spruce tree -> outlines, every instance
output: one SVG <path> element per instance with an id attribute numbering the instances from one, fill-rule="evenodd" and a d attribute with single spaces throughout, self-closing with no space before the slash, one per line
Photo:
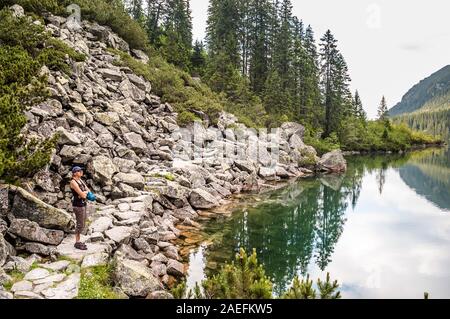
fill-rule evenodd
<path id="1" fill-rule="evenodd" d="M 207 55 L 203 42 L 201 41 L 196 40 L 194 45 L 192 54 L 191 59 L 191 71 L 192 75 L 197 77 L 201 77 L 204 75 L 206 64 Z"/>
<path id="2" fill-rule="evenodd" d="M 164 24 L 164 31 L 165 35 L 162 44 L 162 51 L 167 60 L 168 61 L 187 71 L 190 66 L 190 61 L 192 46 L 192 22 L 191 13 L 188 0 L 168 0 Z"/>
<path id="3" fill-rule="evenodd" d="M 378 109 L 378 119 L 382 121 L 385 121 L 387 118 L 388 114 L 388 110 L 387 103 L 385 97 L 386 96 L 383 96 Z"/>

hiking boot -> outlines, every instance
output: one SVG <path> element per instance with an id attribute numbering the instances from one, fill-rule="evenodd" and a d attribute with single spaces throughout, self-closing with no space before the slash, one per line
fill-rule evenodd
<path id="1" fill-rule="evenodd" d="M 74 245 L 74 246 L 76 249 L 85 251 L 87 250 L 87 246 L 83 243 L 79 242 Z"/>

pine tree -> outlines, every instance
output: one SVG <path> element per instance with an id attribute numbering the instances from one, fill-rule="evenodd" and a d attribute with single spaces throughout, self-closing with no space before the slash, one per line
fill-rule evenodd
<path id="1" fill-rule="evenodd" d="M 385 121 L 387 118 L 388 114 L 388 110 L 387 103 L 385 97 L 386 96 L 383 96 L 378 109 L 378 119 L 382 121 Z"/>
<path id="2" fill-rule="evenodd" d="M 329 137 L 334 132 L 338 133 L 342 120 L 351 113 L 352 101 L 349 85 L 350 78 L 348 74 L 348 67 L 342 55 L 337 48 L 337 41 L 329 29 L 321 39 L 321 77 L 321 84 L 325 108 L 325 118 L 324 137 Z"/>
<path id="3" fill-rule="evenodd" d="M 190 66 L 190 61 L 192 46 L 192 22 L 191 13 L 189 5 L 189 1 L 183 0 L 168 0 L 164 24 L 164 37 L 162 43 L 162 51 L 168 62 L 172 63 L 181 68 L 187 71 Z"/>
<path id="4" fill-rule="evenodd" d="M 363 107 L 363 104 L 358 91 L 356 90 L 354 97 L 353 104 L 353 116 L 365 122 L 367 121 L 367 115 Z"/>
<path id="5" fill-rule="evenodd" d="M 138 21 L 141 21 L 143 17 L 143 5 L 142 0 L 131 0 L 129 1 L 128 10 L 130 14 L 133 18 L 134 19 Z"/>
<path id="6" fill-rule="evenodd" d="M 163 18 L 166 11 L 166 0 L 146 0 L 145 28 L 148 34 L 150 41 L 150 43 L 156 46 L 159 46 L 159 39 L 162 33 L 160 26 Z"/>
<path id="7" fill-rule="evenodd" d="M 271 34 L 270 29 L 272 21 L 272 14 L 273 10 L 270 0 L 254 0 L 250 2 L 249 14 L 251 23 L 249 32 L 250 42 L 249 73 L 249 77 L 252 91 L 259 95 L 261 95 L 264 89 L 264 85 L 268 76 L 270 65 Z"/>
<path id="8" fill-rule="evenodd" d="M 206 64 L 207 54 L 203 43 L 204 42 L 196 40 L 193 48 L 193 52 L 191 58 L 191 71 L 192 75 L 199 77 L 201 77 L 204 75 Z"/>
<path id="9" fill-rule="evenodd" d="M 205 75 L 206 82 L 217 92 L 225 92 L 229 95 L 234 95 L 237 90 L 236 78 L 241 72 L 241 66 L 240 43 L 239 39 L 240 19 L 238 0 L 211 0 L 208 10 L 207 30 L 206 39 L 208 47 L 208 60 Z"/>

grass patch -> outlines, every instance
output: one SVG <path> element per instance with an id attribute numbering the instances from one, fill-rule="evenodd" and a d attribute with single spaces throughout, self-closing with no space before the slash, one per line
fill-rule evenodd
<path id="1" fill-rule="evenodd" d="M 17 270 L 13 270 L 8 274 L 11 278 L 11 280 L 3 285 L 4 288 L 9 292 L 14 284 L 14 283 L 22 281 L 25 275 L 25 274 Z"/>
<path id="2" fill-rule="evenodd" d="M 169 181 L 175 181 L 176 179 L 176 178 L 173 174 L 169 173 L 156 173 L 152 175 L 152 177 L 157 178 L 163 178 Z"/>
<path id="3" fill-rule="evenodd" d="M 113 286 L 112 273 L 113 269 L 111 265 L 106 266 L 98 266 L 90 268 L 83 269 L 81 273 L 81 278 L 78 299 L 120 299 L 120 296 L 113 290 Z"/>

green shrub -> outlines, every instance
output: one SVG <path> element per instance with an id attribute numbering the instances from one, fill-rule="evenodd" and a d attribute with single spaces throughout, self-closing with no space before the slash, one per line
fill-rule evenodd
<path id="1" fill-rule="evenodd" d="M 21 177 L 29 177 L 49 162 L 52 151 L 55 145 L 57 136 L 51 139 L 41 141 L 35 140 L 27 140 L 21 135 L 21 131 L 27 121 L 24 112 L 30 107 L 45 100 L 48 96 L 47 83 L 45 76 L 40 76 L 39 72 L 45 61 L 55 61 L 54 67 L 62 70 L 69 67 L 64 61 L 65 53 L 77 57 L 66 46 L 51 40 L 48 34 L 44 32 L 43 26 L 33 24 L 27 17 L 14 18 L 8 9 L 2 9 L 0 13 L 0 63 L 1 67 L 0 76 L 0 179 L 4 179 L 9 182 L 13 182 Z M 46 59 L 42 58 L 48 53 L 45 49 L 46 45 L 53 45 L 53 56 Z"/>
<path id="2" fill-rule="evenodd" d="M 311 134 L 306 134 L 304 140 L 304 142 L 308 145 L 313 146 L 316 150 L 319 156 L 325 154 L 334 150 L 340 149 L 340 145 L 337 137 L 335 133 L 334 132 L 331 136 L 325 139 L 321 139 L 310 135 Z"/>
<path id="3" fill-rule="evenodd" d="M 171 290 L 174 298 L 179 299 L 187 298 L 190 299 L 273 299 L 272 290 L 273 285 L 270 279 L 266 276 L 262 265 L 259 265 L 255 249 L 251 255 L 247 255 L 245 251 L 241 249 L 239 254 L 237 254 L 233 263 L 222 267 L 218 274 L 208 278 L 201 283 L 201 288 L 197 283 L 193 291 L 188 289 L 185 280 Z M 293 281 L 293 285 L 280 297 L 284 299 L 316 299 L 318 295 L 322 299 L 340 299 L 339 285 L 337 281 L 331 282 L 330 278 L 330 274 L 327 274 L 326 281 L 317 280 L 317 290 L 313 287 L 313 283 L 308 276 L 305 280 L 295 277 Z"/>

